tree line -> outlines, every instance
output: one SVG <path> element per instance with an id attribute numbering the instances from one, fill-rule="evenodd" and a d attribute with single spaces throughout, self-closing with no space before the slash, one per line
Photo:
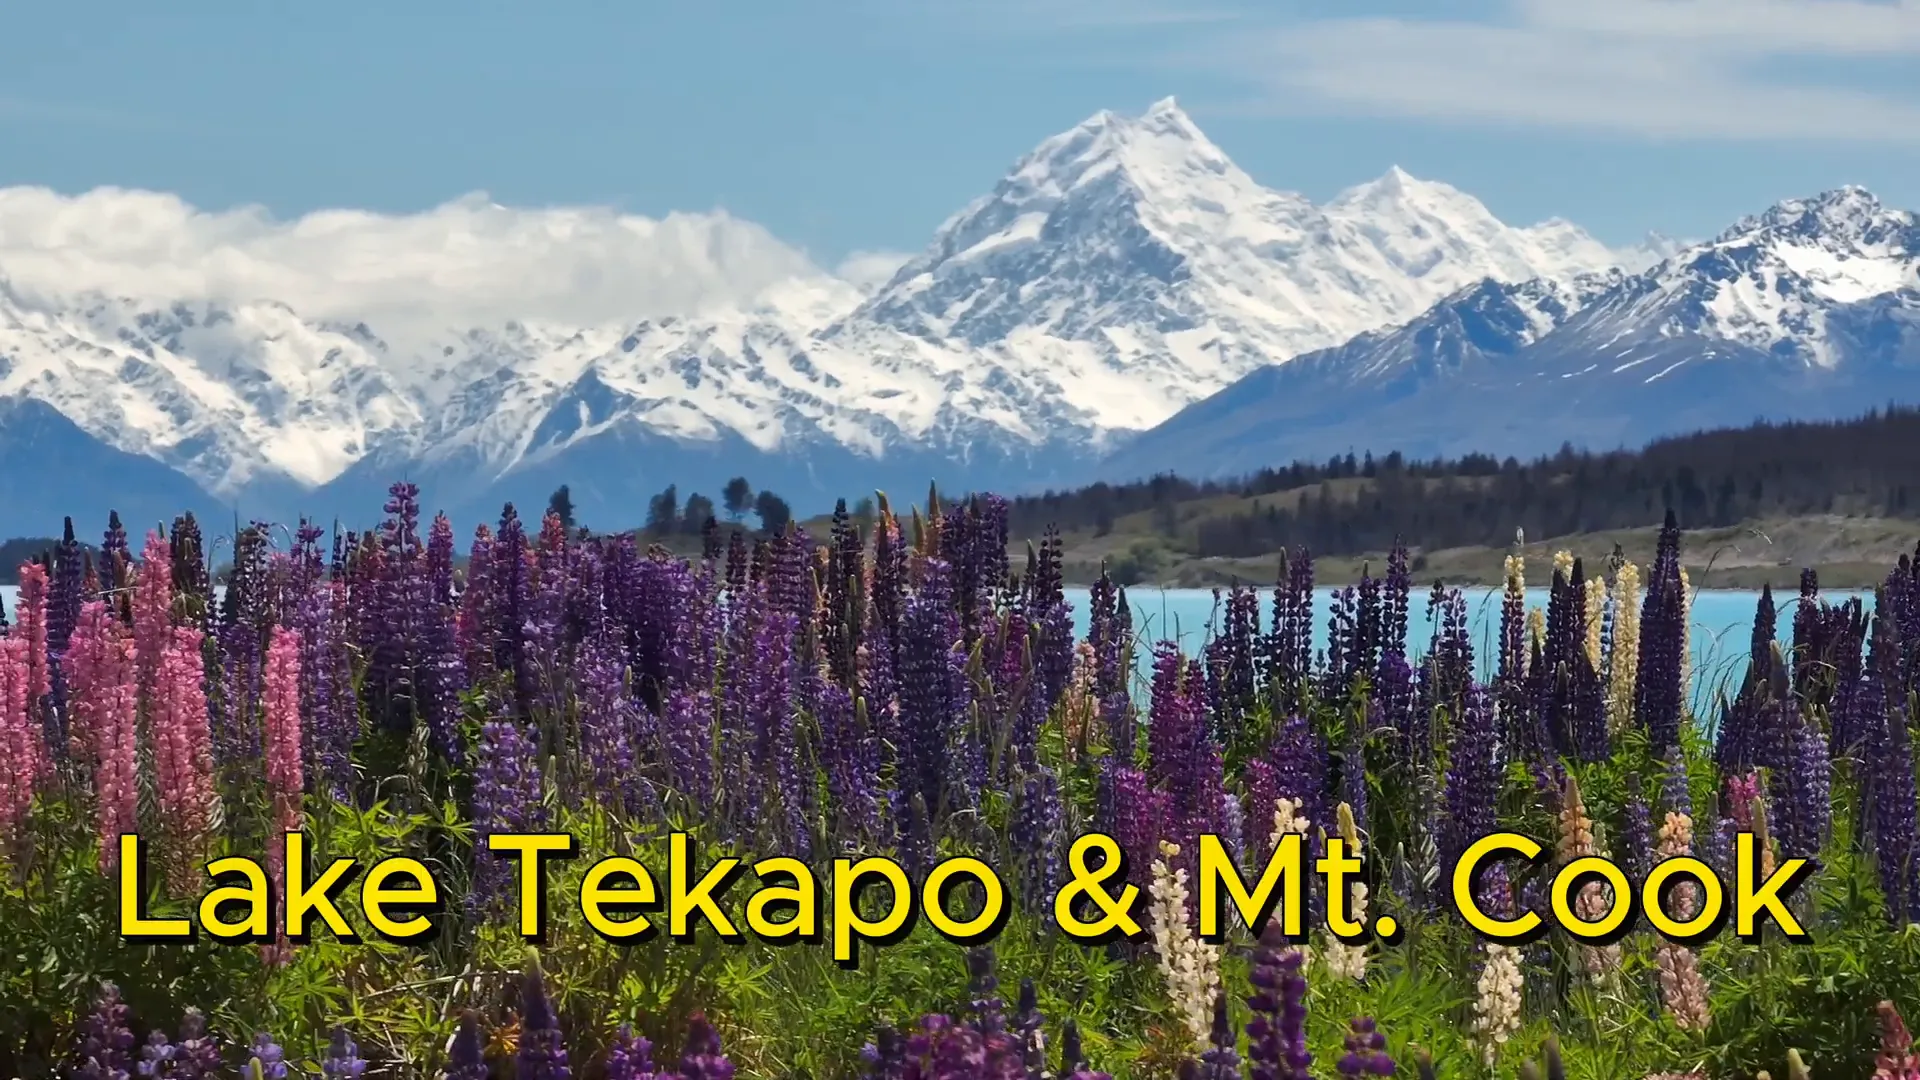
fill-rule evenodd
<path id="1" fill-rule="evenodd" d="M 1920 407 L 1892 405 L 1849 420 L 1755 424 L 1664 438 L 1637 450 L 1586 452 L 1568 447 L 1528 462 L 1480 455 L 1418 461 L 1393 453 L 1379 459 L 1348 454 L 1320 463 L 1298 462 L 1233 480 L 1199 481 L 1164 475 L 1130 484 L 1102 484 L 1011 499 L 1010 518 L 1015 535 L 1037 536 L 1050 523 L 1068 531 L 1110 532 L 1119 518 L 1146 512 L 1153 531 L 1173 537 L 1192 527 L 1200 556 L 1250 557 L 1301 544 L 1324 554 L 1354 554 L 1384 549 L 1403 536 L 1425 548 L 1506 545 L 1519 527 L 1529 536 L 1550 537 L 1658 524 L 1671 508 L 1686 529 L 1732 526 L 1756 518 L 1832 514 L 1920 518 Z M 1245 508 L 1214 514 L 1187 503 L 1226 496 L 1247 500 Z"/>
<path id="2" fill-rule="evenodd" d="M 670 485 L 650 498 L 643 533 L 654 538 L 701 535 L 707 524 L 718 520 L 714 501 L 703 493 L 691 492 L 682 499 L 675 484 Z M 760 531 L 771 534 L 783 531 L 793 519 L 790 504 L 771 489 L 756 491 L 745 477 L 735 476 L 722 488 L 720 508 L 729 522 L 737 526 L 750 514 L 758 520 Z M 550 497 L 548 508 L 569 531 L 578 527 L 569 485 L 562 485 Z"/>

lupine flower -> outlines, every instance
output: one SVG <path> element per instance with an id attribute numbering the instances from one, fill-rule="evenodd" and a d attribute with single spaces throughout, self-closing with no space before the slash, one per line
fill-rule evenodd
<path id="1" fill-rule="evenodd" d="M 219 812 L 219 798 L 215 788 L 211 729 L 203 686 L 203 635 L 197 627 L 173 627 L 158 661 L 148 719 L 161 821 L 167 844 L 169 884 L 177 889 L 188 885 Z"/>
<path id="2" fill-rule="evenodd" d="M 1593 833 L 1593 823 L 1589 817 L 1576 779 L 1570 774 L 1565 781 L 1564 798 L 1559 815 L 1558 861 L 1563 866 L 1580 858 L 1599 854 Z M 1599 921 L 1609 909 L 1608 886 L 1591 880 L 1582 887 L 1574 902 L 1575 913 L 1585 921 Z M 1617 944 L 1602 946 L 1581 946 L 1581 952 L 1588 975 L 1597 982 L 1619 967 L 1621 947 Z"/>
<path id="3" fill-rule="evenodd" d="M 736 1070 L 722 1048 L 720 1037 L 703 1012 L 696 1011 L 689 1019 L 689 1032 L 680 1063 L 681 1080 L 731 1080 Z"/>
<path id="4" fill-rule="evenodd" d="M 92 759 L 96 802 L 96 822 L 102 871 L 110 874 L 117 865 L 120 837 L 137 830 L 138 784 L 137 710 L 134 645 L 124 624 L 112 616 L 104 602 L 95 600 L 84 603 L 64 661 L 70 670 L 70 730 L 81 744 L 77 749 Z"/>
<path id="5" fill-rule="evenodd" d="M 157 1027 L 150 1031 L 146 1044 L 140 1048 L 140 1060 L 135 1066 L 135 1075 L 145 1078 L 177 1076 L 173 1067 L 179 1048 L 173 1045 L 164 1030 Z"/>
<path id="6" fill-rule="evenodd" d="M 1366 973 L 1368 957 L 1365 944 L 1351 944 L 1333 940 L 1328 942 L 1323 957 L 1330 973 L 1337 978 L 1362 979 Z M 1337 809 L 1339 832 L 1353 858 L 1363 858 L 1361 838 L 1350 805 L 1342 802 Z M 1347 883 L 1350 891 L 1349 918 L 1364 925 L 1367 907 L 1367 886 L 1358 881 Z"/>
<path id="7" fill-rule="evenodd" d="M 1880 1050 L 1875 1060 L 1874 1080 L 1920 1080 L 1920 1059 L 1912 1051 L 1912 1039 L 1901 1015 L 1891 1001 L 1881 1001 L 1877 1007 L 1881 1040 Z"/>
<path id="8" fill-rule="evenodd" d="M 488 838 L 497 833 L 528 832 L 543 821 L 542 786 L 536 744 L 530 734 L 512 719 L 496 719 L 482 726 L 474 790 L 475 847 L 477 862 L 471 904 L 482 908 L 499 899 L 507 878 L 507 864 L 487 849 Z"/>
<path id="9" fill-rule="evenodd" d="M 530 956 L 522 981 L 519 1040 L 515 1073 L 517 1080 L 571 1080 L 572 1075 L 563 1039 L 537 958 Z"/>
<path id="10" fill-rule="evenodd" d="M 1490 1068 L 1495 1064 L 1499 1049 L 1520 1029 L 1523 982 L 1519 961 L 1519 950 L 1496 942 L 1485 943 L 1486 958 L 1477 982 L 1471 1030 L 1481 1048 L 1484 1064 Z"/>
<path id="11" fill-rule="evenodd" d="M 1289 949 L 1279 921 L 1270 921 L 1263 931 L 1250 978 L 1254 991 L 1248 1003 L 1254 1015 L 1247 1028 L 1249 1075 L 1252 1080 L 1311 1080 L 1312 1054 L 1306 1049 L 1307 983 L 1301 972 L 1305 958 L 1297 949 Z"/>
<path id="12" fill-rule="evenodd" d="M 1171 996 L 1196 1046 L 1204 1044 L 1210 1030 L 1211 1003 L 1219 985 L 1219 948 L 1197 938 L 1190 925 L 1186 870 L 1174 868 L 1182 850 L 1173 843 L 1161 842 L 1160 857 L 1153 862 L 1149 892 L 1152 902 L 1150 917 L 1156 957 Z"/>
<path id="13" fill-rule="evenodd" d="M 1395 1064 L 1385 1050 L 1385 1038 L 1377 1029 L 1372 1017 L 1360 1017 L 1351 1021 L 1345 1041 L 1346 1052 L 1337 1063 L 1337 1071 L 1344 1077 L 1378 1076 L 1391 1076 L 1395 1074 Z"/>
<path id="14" fill-rule="evenodd" d="M 28 717 L 42 732 L 35 741 L 32 774 L 36 776 L 51 775 L 53 754 L 64 748 L 64 736 L 56 726 L 47 702 L 52 692 L 52 670 L 50 666 L 48 576 L 46 568 L 35 561 L 21 564 L 16 605 L 17 624 L 11 636 L 24 642 Z"/>
<path id="15" fill-rule="evenodd" d="M 43 757 L 43 730 L 31 710 L 32 667 L 30 657 L 35 651 L 30 639 L 17 633 L 0 639 L 0 850 L 14 843 L 22 832 L 38 786 L 40 763 Z"/>
<path id="16" fill-rule="evenodd" d="M 108 982 L 102 984 L 93 1009 L 86 1021 L 83 1040 L 79 1049 L 80 1075 L 88 1080 L 126 1080 L 131 1075 L 134 1036 L 128 1025 L 128 1011 L 115 984 Z"/>
<path id="17" fill-rule="evenodd" d="M 358 1080 L 366 1070 L 369 1063 L 360 1056 L 357 1045 L 344 1028 L 334 1027 L 327 1054 L 321 1063 L 321 1074 L 329 1080 L 342 1077 L 348 1080 Z"/>
<path id="18" fill-rule="evenodd" d="M 267 1080 L 288 1080 L 288 1067 L 285 1062 L 283 1049 L 265 1033 L 257 1034 L 251 1049 L 250 1068 L 255 1069 L 258 1076 Z"/>
<path id="19" fill-rule="evenodd" d="M 445 1080 L 490 1080 L 490 1071 L 485 1059 L 485 1045 L 477 1016 L 472 1010 L 466 1010 L 447 1048 L 448 1064 Z"/>
<path id="20" fill-rule="evenodd" d="M 604 1080 L 655 1080 L 661 1075 L 656 1070 L 652 1057 L 652 1045 L 650 1041 L 634 1033 L 630 1025 L 622 1025 L 608 1049 L 605 1064 Z"/>

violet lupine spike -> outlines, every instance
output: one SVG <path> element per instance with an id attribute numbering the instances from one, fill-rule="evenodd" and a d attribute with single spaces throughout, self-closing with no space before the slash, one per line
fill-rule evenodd
<path id="1" fill-rule="evenodd" d="M 1451 870 L 1471 843 L 1496 831 L 1496 813 L 1503 776 L 1497 756 L 1498 731 L 1492 696 L 1488 689 L 1475 685 L 1468 690 L 1465 707 L 1455 729 L 1442 796 L 1443 813 L 1442 860 L 1450 881 Z"/>
<path id="2" fill-rule="evenodd" d="M 1045 1068 L 1044 1038 L 1042 1030 L 1044 1019 L 1038 1007 L 1036 986 L 1031 978 L 1023 978 L 1017 1005 L 1012 1021 L 1012 1029 L 1020 1045 L 1022 1064 L 1025 1070 L 1025 1080 L 1040 1080 Z"/>
<path id="3" fill-rule="evenodd" d="M 106 982 L 101 984 L 94 1008 L 86 1020 L 83 1039 L 79 1048 L 79 1075 L 87 1080 L 126 1080 L 131 1075 L 135 1038 L 129 1026 L 129 1012 L 115 983 Z"/>
<path id="4" fill-rule="evenodd" d="M 529 719 L 537 699 L 536 658 L 529 654 L 526 631 L 534 601 L 531 565 L 533 557 L 523 526 L 511 503 L 505 506 L 490 555 L 488 574 L 492 596 L 488 604 L 494 648 L 493 667 L 511 677 L 516 715 Z"/>
<path id="5" fill-rule="evenodd" d="M 1019 856 L 1022 896 L 1032 913 L 1044 920 L 1050 917 L 1049 904 L 1061 882 L 1063 809 L 1058 780 L 1051 770 L 1043 766 L 1027 777 L 1009 838 Z"/>
<path id="6" fill-rule="evenodd" d="M 1652 813 L 1642 793 L 1639 773 L 1630 773 L 1627 778 L 1627 797 L 1622 809 L 1622 828 L 1620 849 L 1630 880 L 1641 881 L 1651 868 L 1651 855 L 1653 851 L 1654 833 Z"/>
<path id="7" fill-rule="evenodd" d="M 985 1035 L 1005 1030 L 1004 1002 L 999 994 L 999 981 L 995 971 L 996 957 L 991 944 L 969 949 L 966 954 L 966 964 L 969 975 L 969 1012 L 976 1027 Z"/>
<path id="8" fill-rule="evenodd" d="M 1370 1016 L 1351 1020 L 1344 1044 L 1346 1052 L 1337 1063 L 1337 1070 L 1343 1077 L 1390 1076 L 1395 1075 L 1395 1065 L 1385 1048 L 1385 1039 Z"/>
<path id="9" fill-rule="evenodd" d="M 689 1019 L 689 1031 L 680 1063 L 680 1080 L 732 1080 L 736 1068 L 724 1052 L 718 1032 L 707 1019 L 704 1013 L 696 1010 Z"/>
<path id="10" fill-rule="evenodd" d="M 495 719 L 482 726 L 474 788 L 474 812 L 476 869 L 470 903 L 477 908 L 497 907 L 511 876 L 503 859 L 487 850 L 487 838 L 496 833 L 528 832 L 543 823 L 545 816 L 536 741 L 526 729 L 512 719 Z"/>
<path id="11" fill-rule="evenodd" d="M 1634 707 L 1636 722 L 1647 730 L 1654 754 L 1661 754 L 1679 742 L 1679 728 L 1684 700 L 1681 676 L 1688 641 L 1679 552 L 1680 532 L 1675 514 L 1669 509 L 1659 538 L 1655 560 L 1650 572 L 1642 610 Z"/>
<path id="12" fill-rule="evenodd" d="M 931 559 L 926 562 L 920 590 L 907 603 L 902 622 L 902 651 L 897 657 L 901 733 L 905 741 L 901 785 L 922 800 L 932 821 L 943 819 L 946 814 L 972 808 L 984 768 L 984 748 L 970 736 L 971 689 L 957 645 L 961 630 L 953 614 L 945 564 Z"/>
<path id="13" fill-rule="evenodd" d="M 634 738 L 639 726 L 639 706 L 628 692 L 627 671 L 619 644 L 611 631 L 599 631 L 583 644 L 576 669 L 581 747 L 588 766 L 591 789 L 601 803 L 611 809 L 633 812 L 637 808 L 635 780 L 636 747 Z"/>
<path id="14" fill-rule="evenodd" d="M 140 1060 L 136 1063 L 134 1075 L 144 1078 L 172 1077 L 178 1074 L 174 1066 L 180 1049 L 171 1042 L 164 1029 L 156 1027 L 149 1032 L 147 1041 L 140 1049 Z"/>
<path id="15" fill-rule="evenodd" d="M 263 1080 L 287 1080 L 289 1068 L 285 1061 L 284 1052 L 281 1046 L 265 1033 L 260 1033 L 256 1037 L 250 1049 L 250 1067 L 257 1067 L 259 1075 Z"/>
<path id="16" fill-rule="evenodd" d="M 621 1025 L 607 1051 L 604 1072 L 604 1080 L 664 1080 L 655 1068 L 652 1056 L 652 1043 L 644 1037 L 636 1035 L 630 1025 Z"/>
<path id="17" fill-rule="evenodd" d="M 1876 596 L 1867 675 L 1862 687 L 1862 716 L 1867 728 L 1873 813 L 1871 823 L 1877 869 L 1891 922 L 1898 927 L 1914 920 L 1920 909 L 1920 831 L 1915 823 L 1920 814 L 1920 791 L 1916 790 L 1913 749 L 1902 706 L 1901 641 L 1896 621 L 1886 614 L 1884 587 Z"/>
<path id="18" fill-rule="evenodd" d="M 1236 1049 L 1238 1033 L 1230 1018 L 1226 994 L 1216 994 L 1209 1037 L 1209 1047 L 1200 1057 L 1199 1080 L 1241 1080 L 1241 1059 Z"/>
<path id="19" fill-rule="evenodd" d="M 464 588 L 461 594 L 457 625 L 457 639 L 471 682 L 481 682 L 496 669 L 497 619 L 492 609 L 495 594 L 492 579 L 494 540 L 489 528 L 483 524 L 477 527 L 469 551 Z"/>
<path id="20" fill-rule="evenodd" d="M 1289 945 L 1278 922 L 1271 920 L 1263 931 L 1254 958 L 1250 978 L 1254 991 L 1247 1002 L 1253 1014 L 1248 1026 L 1248 1080 L 1311 1080 L 1310 1068 L 1314 1059 L 1306 1044 L 1306 981 L 1302 971 L 1304 960 L 1302 953 Z"/>
<path id="21" fill-rule="evenodd" d="M 490 1071 L 485 1058 L 485 1044 L 476 1013 L 472 1010 L 465 1010 L 448 1048 L 448 1064 L 445 1080 L 490 1080 Z"/>
<path id="22" fill-rule="evenodd" d="M 332 1032 L 327 1053 L 321 1063 L 321 1075 L 329 1080 L 359 1080 L 368 1068 L 368 1062 L 360 1056 L 358 1047 L 345 1028 L 336 1026 Z"/>
<path id="23" fill-rule="evenodd" d="M 210 1080 L 222 1074 L 222 1057 L 219 1044 L 207 1030 L 205 1015 L 197 1009 L 189 1008 L 184 1013 L 175 1044 L 171 1071 L 166 1074 L 171 1080 Z"/>
<path id="24" fill-rule="evenodd" d="M 345 798 L 353 783 L 352 749 L 359 736 L 359 709 L 352 682 L 351 663 L 341 609 L 335 587 L 324 581 L 314 583 L 295 609 L 294 624 L 300 635 L 300 682 L 306 763 L 312 787 L 338 801 Z"/>
<path id="25" fill-rule="evenodd" d="M 519 1042 L 516 1055 L 516 1080 L 571 1080 L 572 1074 L 563 1036 L 549 996 L 538 960 L 530 955 L 521 986 Z"/>

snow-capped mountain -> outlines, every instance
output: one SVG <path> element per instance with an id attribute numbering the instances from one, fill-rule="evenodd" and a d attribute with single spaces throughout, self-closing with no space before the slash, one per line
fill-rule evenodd
<path id="1" fill-rule="evenodd" d="M 1321 204 L 1255 183 L 1168 98 L 1136 118 L 1103 112 L 1037 146 L 988 193 L 942 224 L 928 246 L 876 289 L 817 272 L 787 279 L 746 304 L 583 326 L 535 318 L 447 330 L 429 343 L 391 344 L 376 320 L 306 317 L 274 298 L 232 303 L 184 296 L 169 304 L 0 288 L 0 400 L 40 402 L 110 449 L 160 462 L 250 515 L 369 513 L 379 488 L 399 475 L 421 482 L 431 503 L 491 516 L 503 500 L 536 501 L 566 482 L 590 521 L 629 524 L 660 487 L 711 491 L 737 473 L 803 507 L 877 487 L 920 489 L 928 482 L 1015 488 L 1079 479 L 1104 450 L 1257 370 L 1403 322 L 1476 282 L 1530 283 L 1546 297 L 1612 265 L 1645 262 L 1645 251 L 1613 252 L 1565 221 L 1510 228 L 1460 191 L 1395 170 Z M 18 506 L 14 513 L 93 512 L 116 497 L 112 478 L 66 487 L 61 507 Z"/>
<path id="2" fill-rule="evenodd" d="M 1126 478 L 1166 470 L 1209 475 L 1234 474 L 1289 461 L 1365 451 L 1426 456 L 1475 452 L 1521 456 L 1551 452 L 1567 442 L 1601 450 L 1706 427 L 1745 424 L 1759 418 L 1832 419 L 1920 396 L 1920 215 L 1884 207 L 1869 192 L 1849 186 L 1814 198 L 1787 200 L 1635 275 L 1619 271 L 1565 281 L 1483 282 L 1459 291 L 1410 322 L 1254 374 L 1129 442 L 1103 463 L 1101 474 Z"/>

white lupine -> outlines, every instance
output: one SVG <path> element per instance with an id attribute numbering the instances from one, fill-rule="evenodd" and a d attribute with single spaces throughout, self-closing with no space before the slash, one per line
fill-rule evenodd
<path id="1" fill-rule="evenodd" d="M 1276 852 L 1282 837 L 1290 832 L 1305 837 L 1309 831 L 1309 821 L 1302 812 L 1304 800 L 1282 797 L 1277 799 L 1273 822 L 1273 845 Z M 1314 958 L 1311 948 L 1303 944 L 1298 947 L 1304 965 Z"/>
<path id="2" fill-rule="evenodd" d="M 1481 1048 L 1485 1064 L 1491 1068 L 1501 1047 L 1520 1029 L 1523 979 L 1516 949 L 1490 941 L 1486 946 L 1486 960 L 1477 984 L 1477 994 L 1473 1009 L 1472 1031 Z"/>
<path id="3" fill-rule="evenodd" d="M 1206 1046 L 1210 1032 L 1213 1006 L 1219 983 L 1219 949 L 1195 937 L 1187 919 L 1186 872 L 1171 865 L 1181 852 L 1177 845 L 1163 841 L 1160 846 L 1162 857 L 1153 862 L 1150 888 L 1152 931 L 1159 965 L 1167 984 L 1170 999 L 1182 1017 L 1196 1047 Z"/>
<path id="4" fill-rule="evenodd" d="M 1327 970 L 1336 977 L 1358 980 L 1364 977 L 1368 963 L 1367 947 L 1363 944 L 1352 945 L 1336 940 L 1331 940 L 1327 944 L 1324 959 Z M 1342 802 L 1338 809 L 1340 831 L 1352 856 L 1363 858 L 1362 845 L 1350 805 Z M 1348 885 L 1350 891 L 1349 916 L 1355 923 L 1365 924 L 1368 892 L 1364 883 L 1353 882 Z"/>

